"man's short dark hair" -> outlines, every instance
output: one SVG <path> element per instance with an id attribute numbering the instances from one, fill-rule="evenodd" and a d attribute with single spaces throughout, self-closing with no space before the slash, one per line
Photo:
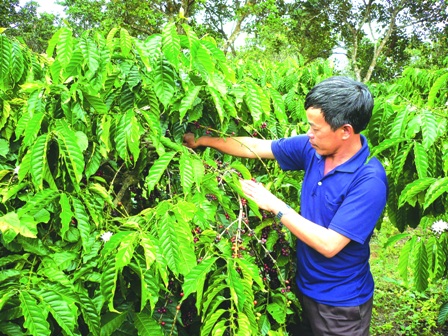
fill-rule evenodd
<path id="1" fill-rule="evenodd" d="M 346 77 L 336 76 L 324 80 L 316 85 L 307 95 L 305 101 L 305 109 L 312 107 L 318 109 L 320 108 L 326 121 L 334 131 L 345 124 L 350 124 L 353 128 L 355 133 L 359 133 L 365 129 L 371 117 L 374 103 L 372 95 L 366 85 L 362 83 Z"/>

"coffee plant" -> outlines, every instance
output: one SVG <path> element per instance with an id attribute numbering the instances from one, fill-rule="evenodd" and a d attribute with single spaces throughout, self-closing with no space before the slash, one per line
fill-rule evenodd
<path id="1" fill-rule="evenodd" d="M 427 289 L 429 282 L 447 276 L 448 244 L 448 139 L 447 135 L 448 105 L 448 69 L 433 71 L 422 69 L 407 68 L 401 77 L 392 84 L 380 85 L 376 87 L 376 99 L 374 115 L 368 129 L 368 137 L 374 147 L 372 154 L 380 157 L 386 166 L 390 186 L 387 213 L 388 218 L 402 233 L 390 238 L 388 245 L 401 241 L 405 242 L 399 253 L 399 271 L 404 280 L 420 291 Z M 442 306 L 439 323 L 444 324 L 448 317 L 448 302 Z M 408 227 L 417 229 L 406 231 Z"/>
<path id="2" fill-rule="evenodd" d="M 238 179 L 253 178 L 268 184 L 297 208 L 301 174 L 282 174 L 276 165 L 258 160 L 252 162 L 231 158 L 210 150 L 194 152 L 182 146 L 182 135 L 188 131 L 219 136 L 244 135 L 263 137 L 278 137 L 301 131 L 304 126 L 303 96 L 310 87 L 332 73 L 324 61 L 305 67 L 301 59 L 292 60 L 275 68 L 255 62 L 233 65 L 210 37 L 199 38 L 189 26 L 170 23 L 159 33 L 143 41 L 132 37 L 123 29 L 115 28 L 106 36 L 88 31 L 76 38 L 68 27 L 60 29 L 49 42 L 46 54 L 38 55 L 17 41 L 0 34 L 0 92 L 1 96 L 0 151 L 0 228 L 1 232 L 0 283 L 0 331 L 8 335 L 88 335 L 134 334 L 149 335 L 244 335 L 284 333 L 295 322 L 300 307 L 291 289 L 294 275 L 294 239 L 271 214 L 262 212 L 242 197 Z"/>
<path id="3" fill-rule="evenodd" d="M 7 335 L 122 335 L 285 335 L 297 323 L 300 306 L 293 292 L 295 268 L 294 237 L 270 214 L 259 210 L 252 202 L 244 199 L 238 179 L 254 179 L 263 183 L 298 211 L 302 172 L 281 172 L 274 162 L 233 158 L 210 149 L 190 150 L 181 144 L 185 132 L 225 137 L 239 135 L 273 139 L 304 132 L 307 128 L 303 100 L 308 90 L 334 72 L 327 62 L 318 61 L 308 64 L 300 57 L 276 63 L 263 60 L 229 60 L 211 37 L 200 37 L 186 24 L 168 23 L 161 32 L 143 40 L 133 37 L 123 28 L 114 28 L 105 36 L 97 32 L 87 31 L 77 38 L 69 28 L 62 28 L 50 39 L 46 54 L 36 54 L 18 41 L 0 34 L 0 243 L 0 331 Z M 404 232 L 406 226 L 428 228 L 432 221 L 445 219 L 448 160 L 446 153 L 446 73 L 410 69 L 394 84 L 371 86 L 377 95 L 375 115 L 367 132 L 375 153 L 385 162 L 392 185 L 386 216 Z M 408 237 L 400 262 L 403 273 L 414 264 L 416 284 L 423 289 L 428 278 L 446 275 L 446 233 L 436 236 L 403 233 L 390 242 Z"/>

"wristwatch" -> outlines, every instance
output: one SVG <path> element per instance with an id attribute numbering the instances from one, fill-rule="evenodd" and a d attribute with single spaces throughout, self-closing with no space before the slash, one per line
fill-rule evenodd
<path id="1" fill-rule="evenodd" d="M 283 211 L 279 211 L 276 216 L 277 219 L 281 222 L 282 217 L 288 213 L 291 208 L 289 205 L 286 205 L 286 209 Z"/>

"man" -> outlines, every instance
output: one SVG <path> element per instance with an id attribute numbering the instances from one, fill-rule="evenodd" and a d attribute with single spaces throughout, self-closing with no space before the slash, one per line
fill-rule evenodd
<path id="1" fill-rule="evenodd" d="M 369 152 L 366 138 L 359 133 L 365 129 L 372 115 L 373 99 L 367 87 L 363 84 L 344 77 L 332 77 L 319 83 L 306 95 L 305 106 L 309 127 L 307 134 L 273 141 L 244 137 L 222 139 L 204 136 L 196 140 L 192 134 L 185 134 L 184 139 L 185 145 L 192 148 L 207 146 L 231 155 L 250 158 L 276 159 L 283 170 L 305 170 L 301 196 L 301 214 L 296 212 L 258 183 L 248 180 L 241 181 L 243 192 L 261 208 L 272 212 L 297 238 L 297 272 L 296 281 L 303 312 L 301 335 L 323 335 L 363 336 L 369 334 L 373 298 L 374 284 L 369 265 L 369 242 L 377 221 L 381 215 L 386 204 L 387 184 L 385 170 L 377 159 L 368 160 Z"/>

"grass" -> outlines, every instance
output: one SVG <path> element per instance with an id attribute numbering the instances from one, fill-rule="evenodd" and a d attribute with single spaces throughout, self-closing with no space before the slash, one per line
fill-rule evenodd
<path id="1" fill-rule="evenodd" d="M 390 237 L 399 232 L 389 223 L 384 223 L 381 230 L 375 232 L 371 242 L 371 269 L 376 282 L 371 328 L 371 336 L 389 335 L 424 336 L 448 336 L 448 325 L 441 326 L 436 323 L 441 303 L 448 301 L 448 280 L 444 279 L 431 284 L 425 292 L 421 293 L 412 288 L 412 284 L 405 284 L 398 272 L 398 260 L 400 252 L 400 242 L 385 249 L 384 245 Z"/>

